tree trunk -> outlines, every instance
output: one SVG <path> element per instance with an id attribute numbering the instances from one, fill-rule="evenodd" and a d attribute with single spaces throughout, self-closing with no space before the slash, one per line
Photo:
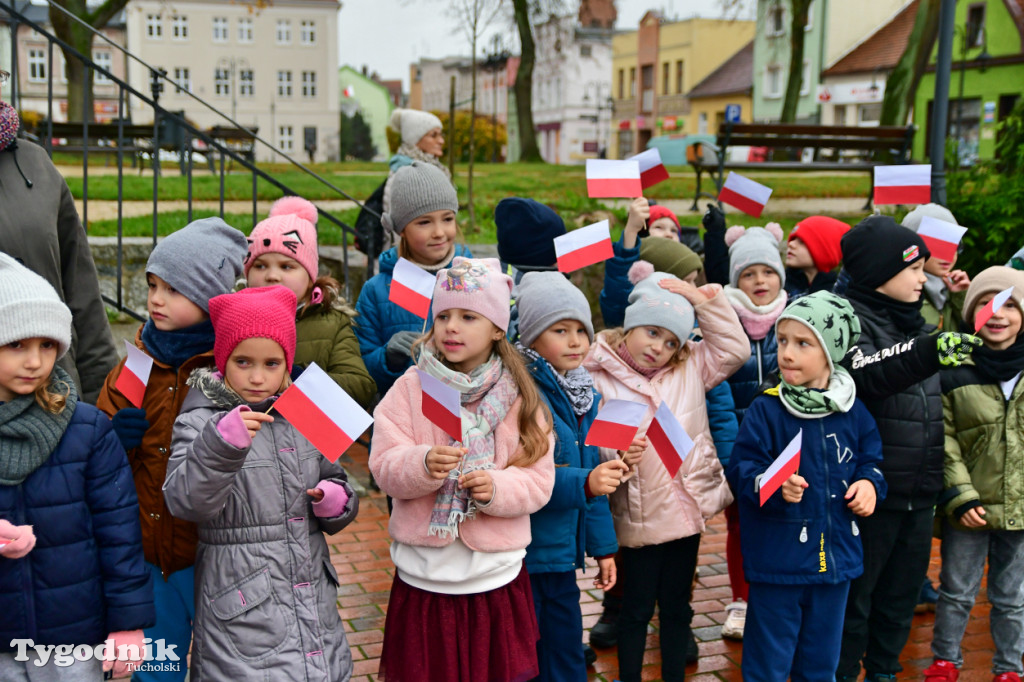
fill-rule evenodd
<path id="1" fill-rule="evenodd" d="M 897 64 L 886 80 L 880 118 L 880 125 L 906 125 L 911 109 L 913 108 L 919 83 L 929 63 L 938 32 L 941 0 L 920 0 L 913 28 L 904 52 Z"/>
<path id="2" fill-rule="evenodd" d="M 517 120 L 519 132 L 520 162 L 539 162 L 543 161 L 537 144 L 532 113 L 532 77 L 535 61 L 535 45 L 530 24 L 528 0 L 513 0 L 514 13 L 521 43 L 521 54 L 514 89 L 517 111 Z"/>
<path id="3" fill-rule="evenodd" d="M 803 78 L 803 68 L 806 27 L 808 19 L 808 11 L 812 0 L 790 0 L 791 16 L 790 37 L 790 58 L 789 71 L 780 122 L 791 123 L 795 121 Z"/>

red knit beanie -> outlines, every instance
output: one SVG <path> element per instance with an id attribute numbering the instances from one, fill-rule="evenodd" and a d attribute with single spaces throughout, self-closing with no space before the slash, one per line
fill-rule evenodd
<path id="1" fill-rule="evenodd" d="M 679 222 L 675 214 L 668 208 L 660 204 L 650 206 L 650 211 L 648 225 L 662 218 L 670 218 L 677 228 L 679 227 Z"/>
<path id="2" fill-rule="evenodd" d="M 295 311 L 297 304 L 295 293 L 283 286 L 278 285 L 269 287 L 247 288 L 235 293 L 220 295 L 210 299 L 209 308 L 210 318 L 215 332 L 214 355 L 216 366 L 223 374 L 229 357 L 239 343 L 250 338 L 266 338 L 277 342 L 284 350 L 288 371 L 291 372 L 296 345 Z"/>
<path id="3" fill-rule="evenodd" d="M 834 218 L 825 216 L 811 216 L 799 222 L 789 235 L 788 240 L 798 237 L 807 247 L 814 262 L 815 268 L 820 272 L 829 272 L 836 268 L 843 258 L 840 243 L 844 234 L 850 230 L 850 225 Z"/>

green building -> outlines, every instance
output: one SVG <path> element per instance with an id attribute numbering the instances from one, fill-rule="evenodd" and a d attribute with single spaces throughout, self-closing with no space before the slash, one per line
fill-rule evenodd
<path id="1" fill-rule="evenodd" d="M 390 157 L 386 131 L 394 106 L 388 89 L 370 76 L 347 65 L 338 69 L 340 108 L 343 115 L 352 116 L 358 111 L 370 128 L 373 144 L 376 150 L 375 160 L 385 161 Z"/>
<path id="2" fill-rule="evenodd" d="M 753 61 L 752 115 L 755 122 L 779 121 L 789 74 L 790 51 L 789 40 L 790 21 L 790 3 L 776 0 L 758 0 Z M 817 121 L 819 114 L 817 95 L 821 72 L 824 68 L 826 59 L 824 29 L 826 1 L 818 0 L 811 3 L 805 37 L 802 85 L 798 102 L 796 117 L 798 121 Z"/>

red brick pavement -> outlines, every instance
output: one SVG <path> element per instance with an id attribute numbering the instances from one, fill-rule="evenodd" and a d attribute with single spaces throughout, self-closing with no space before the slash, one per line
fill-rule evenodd
<path id="1" fill-rule="evenodd" d="M 328 539 L 332 561 L 338 572 L 340 581 L 338 607 L 345 626 L 355 665 L 353 682 L 368 682 L 375 680 L 382 643 L 384 622 L 394 567 L 390 560 L 386 502 L 382 493 L 373 493 L 362 499 L 359 518 L 341 533 Z M 698 682 L 739 681 L 742 643 L 720 638 L 720 627 L 725 618 L 724 607 L 732 599 L 725 563 L 725 523 L 723 515 L 713 519 L 701 542 L 698 583 L 694 593 L 692 625 L 699 644 L 700 659 L 687 669 L 688 679 Z M 990 668 L 994 647 L 989 633 L 988 616 L 990 608 L 983 590 L 968 625 L 963 645 L 965 664 L 960 677 L 961 682 L 986 682 L 992 679 Z M 933 615 L 916 615 L 910 638 L 901 658 L 904 670 L 899 679 L 922 679 L 921 671 L 931 663 L 930 643 Z M 586 577 L 579 575 L 584 628 L 588 631 L 600 617 L 602 594 L 591 585 L 595 568 L 590 564 Z M 599 657 L 590 671 L 589 680 L 611 682 L 618 674 L 615 648 L 598 650 Z M 650 628 L 643 680 L 660 680 L 660 660 L 657 617 Z M 355 445 L 344 457 L 343 462 L 351 475 L 367 483 L 366 450 Z M 938 583 L 938 544 L 933 547 L 930 577 Z"/>

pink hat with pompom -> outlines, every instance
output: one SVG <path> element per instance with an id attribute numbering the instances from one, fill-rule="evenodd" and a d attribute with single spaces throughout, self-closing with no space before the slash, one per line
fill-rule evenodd
<path id="1" fill-rule="evenodd" d="M 279 253 L 295 260 L 306 270 L 312 283 L 318 278 L 318 261 L 317 238 L 315 225 L 318 217 L 317 209 L 311 202 L 296 196 L 289 196 L 278 200 L 272 206 L 268 218 L 257 224 L 248 238 L 248 252 L 244 264 L 244 271 L 247 276 L 255 260 L 265 253 Z"/>
<path id="2" fill-rule="evenodd" d="M 753 265 L 764 265 L 774 270 L 780 276 L 781 286 L 785 286 L 785 270 L 779 248 L 783 240 L 783 232 L 779 223 L 769 223 L 764 227 L 752 227 L 745 229 L 741 226 L 733 226 L 726 231 L 725 242 L 729 246 L 730 260 L 730 285 L 737 288 L 740 275 L 745 269 Z"/>

